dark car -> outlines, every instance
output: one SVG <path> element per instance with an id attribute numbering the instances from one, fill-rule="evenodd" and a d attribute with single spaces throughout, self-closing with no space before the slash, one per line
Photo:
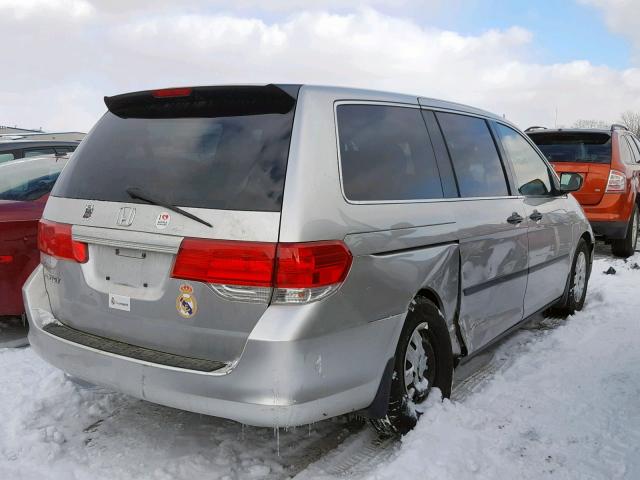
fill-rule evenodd
<path id="1" fill-rule="evenodd" d="M 46 201 L 53 186 L 68 158 L 63 156 L 52 156 L 17 160 L 0 164 L 0 316 L 20 315 L 25 312 L 21 293 L 21 287 L 29 275 L 38 264 L 40 256 L 37 247 L 37 229 Z"/>
<path id="2" fill-rule="evenodd" d="M 58 155 L 72 152 L 76 149 L 80 142 L 76 141 L 14 140 L 0 140 L 0 164 L 21 158 L 48 155 Z"/>

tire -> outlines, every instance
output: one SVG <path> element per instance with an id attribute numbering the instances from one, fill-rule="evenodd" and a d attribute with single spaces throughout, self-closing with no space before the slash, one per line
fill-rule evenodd
<path id="1" fill-rule="evenodd" d="M 405 434 L 416 425 L 420 412 L 416 411 L 415 406 L 425 402 L 433 387 L 439 388 L 445 398 L 450 396 L 453 377 L 453 358 L 451 344 L 446 322 L 439 310 L 432 302 L 419 296 L 409 309 L 397 346 L 394 361 L 394 370 L 391 384 L 388 409 L 386 416 L 380 419 L 370 419 L 371 424 L 378 434 L 385 437 Z M 418 375 L 412 377 L 408 386 L 409 376 L 405 381 L 405 369 L 414 371 L 418 370 Z M 417 363 L 417 370 L 411 363 Z M 425 367 L 421 374 L 422 366 L 424 362 Z M 407 369 L 408 364 L 412 367 Z"/>
<path id="2" fill-rule="evenodd" d="M 637 244 L 639 221 L 640 219 L 637 205 L 636 207 L 635 205 L 627 229 L 627 233 L 625 239 L 611 240 L 612 254 L 618 257 L 626 258 L 634 254 Z"/>
<path id="3" fill-rule="evenodd" d="M 553 314 L 566 315 L 570 315 L 578 311 L 582 310 L 585 302 L 591 265 L 591 255 L 587 244 L 584 239 L 580 239 L 576 248 L 568 281 L 568 291 L 562 304 L 555 306 L 552 310 Z"/>

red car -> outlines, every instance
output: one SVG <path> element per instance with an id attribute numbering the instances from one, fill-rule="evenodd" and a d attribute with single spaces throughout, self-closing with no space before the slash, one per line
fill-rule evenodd
<path id="1" fill-rule="evenodd" d="M 634 254 L 638 238 L 640 222 L 640 140 L 624 126 L 615 124 L 609 129 L 546 129 L 539 127 L 527 128 L 527 133 L 545 155 L 559 174 L 566 172 L 577 173 L 583 177 L 584 184 L 574 195 L 582 207 L 596 235 L 603 238 L 612 248 L 612 253 L 617 256 L 626 258 Z"/>
<path id="2" fill-rule="evenodd" d="M 24 313 L 21 289 L 27 278 L 39 262 L 39 252 L 37 248 L 37 227 L 50 192 L 68 158 L 51 156 L 20 159 L 0 164 L 0 316 L 18 316 Z"/>

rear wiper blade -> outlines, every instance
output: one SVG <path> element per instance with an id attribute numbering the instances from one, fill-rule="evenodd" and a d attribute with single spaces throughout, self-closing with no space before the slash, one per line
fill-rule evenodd
<path id="1" fill-rule="evenodd" d="M 152 195 L 138 187 L 127 187 L 125 191 L 132 198 L 141 200 L 151 204 L 161 206 L 207 226 L 213 229 L 213 226 L 208 222 L 176 206 L 170 204 Z"/>

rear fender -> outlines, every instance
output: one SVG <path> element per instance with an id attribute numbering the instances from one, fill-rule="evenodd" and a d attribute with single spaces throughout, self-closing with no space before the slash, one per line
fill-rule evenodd
<path id="1" fill-rule="evenodd" d="M 459 246 L 457 242 L 388 250 L 389 245 L 395 244 L 393 237 L 403 235 L 402 231 L 394 231 L 347 235 L 345 241 L 356 259 L 347 283 L 359 285 L 358 302 L 365 308 L 372 308 L 370 315 L 375 316 L 378 305 L 386 310 L 384 315 L 391 315 L 408 312 L 411 303 L 417 295 L 422 295 L 431 300 L 437 305 L 446 321 L 454 355 L 459 355 L 462 347 L 458 341 L 456 319 L 458 309 L 459 287 Z"/>

